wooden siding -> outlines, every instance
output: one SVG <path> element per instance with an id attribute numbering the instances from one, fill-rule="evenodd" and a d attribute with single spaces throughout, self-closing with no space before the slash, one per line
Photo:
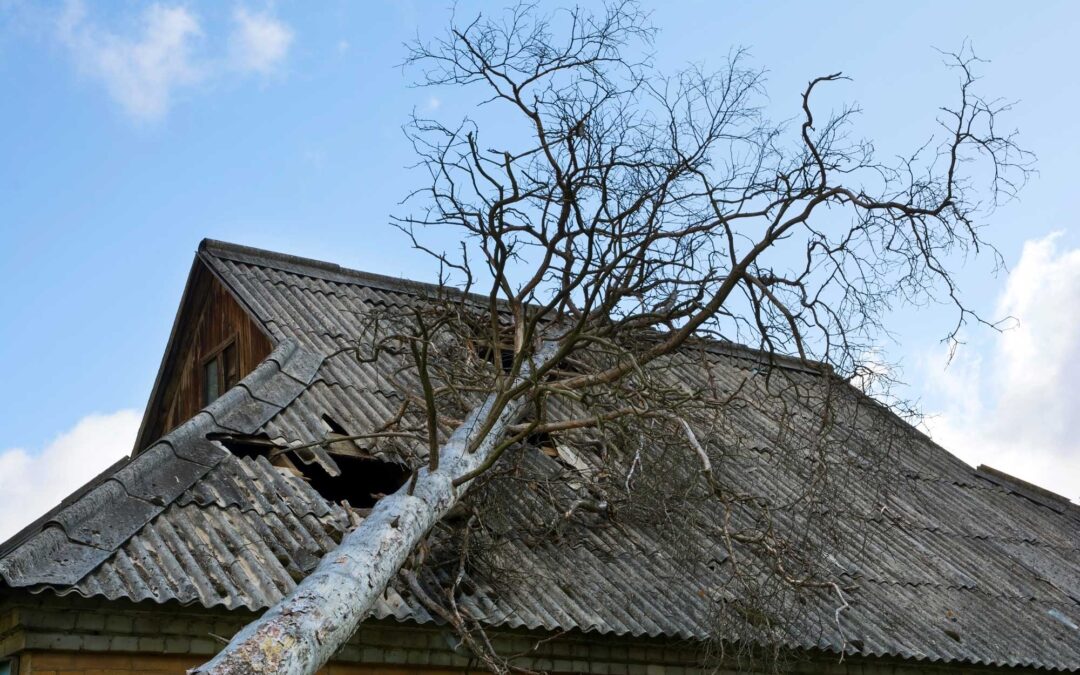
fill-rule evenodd
<path id="1" fill-rule="evenodd" d="M 167 357 L 162 365 L 159 382 L 144 424 L 143 440 L 150 443 L 196 414 L 202 408 L 203 368 L 206 359 L 232 341 L 236 344 L 240 379 L 252 371 L 272 350 L 271 341 L 218 279 L 198 262 L 189 281 L 188 295 L 181 308 Z"/>

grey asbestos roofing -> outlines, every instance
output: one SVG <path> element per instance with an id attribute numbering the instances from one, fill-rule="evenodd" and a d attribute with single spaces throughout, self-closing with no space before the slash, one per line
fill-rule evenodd
<path id="1" fill-rule="evenodd" d="M 357 319 L 376 308 L 408 307 L 416 285 L 306 260 L 208 241 L 198 254 L 272 336 L 277 345 L 266 361 L 208 408 L 135 457 L 117 464 L 0 548 L 0 577 L 10 587 L 107 598 L 258 609 L 268 607 L 290 590 L 343 535 L 355 514 L 325 499 L 302 480 L 284 475 L 263 458 L 234 456 L 208 434 L 258 434 L 293 445 L 322 439 L 326 414 L 348 429 L 365 429 L 392 414 L 400 402 L 377 365 L 329 357 L 356 337 Z M 839 614 L 831 589 L 810 595 L 808 612 L 781 635 L 781 646 L 948 662 L 1080 671 L 1080 508 L 996 474 L 974 470 L 913 431 L 900 463 L 887 510 L 875 511 L 874 495 L 854 489 L 846 497 L 853 515 L 844 536 L 862 541 L 858 548 L 838 548 L 835 561 L 851 584 L 849 607 Z M 678 555 L 655 527 L 579 528 L 572 538 L 531 541 L 511 538 L 500 549 L 504 564 L 518 571 L 511 581 L 475 575 L 460 603 L 492 626 L 705 639 L 715 636 L 716 601 L 724 592 L 725 572 L 699 561 L 726 556 L 707 536 L 685 537 L 697 556 Z M 523 530 L 548 516 L 550 506 L 530 491 L 502 491 L 504 527 Z M 409 595 L 392 586 L 375 610 L 375 617 L 424 622 L 433 620 Z M 710 376 L 740 381 L 753 363 L 723 350 L 710 356 Z M 750 466 L 733 468 L 765 494 L 782 495 L 788 488 L 782 467 L 763 482 Z M 746 437 L 767 441 L 768 418 L 749 410 L 739 422 Z M 551 472 L 550 459 L 537 452 L 522 455 L 528 471 Z M 686 365 L 677 375 L 691 380 L 702 377 L 700 366 Z M 326 453 L 312 450 L 303 461 L 334 462 Z M 702 519 L 716 517 L 703 506 Z"/>

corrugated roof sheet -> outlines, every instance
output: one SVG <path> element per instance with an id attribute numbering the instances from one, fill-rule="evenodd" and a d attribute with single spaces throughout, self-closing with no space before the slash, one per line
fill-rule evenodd
<path id="1" fill-rule="evenodd" d="M 360 319 L 374 308 L 408 307 L 416 285 L 292 257 L 210 242 L 201 249 L 203 259 L 274 336 L 278 346 L 262 365 L 207 409 L 128 462 L 118 464 L 0 548 L 0 575 L 9 586 L 124 599 L 258 609 L 272 605 L 333 548 L 356 515 L 322 497 L 302 480 L 284 475 L 263 457 L 235 457 L 207 434 L 262 434 L 294 444 L 322 439 L 326 414 L 348 429 L 365 429 L 391 415 L 401 401 L 378 365 L 327 357 L 359 336 Z M 847 484 L 844 500 L 850 516 L 837 519 L 843 540 L 859 544 L 836 547 L 833 562 L 851 582 L 847 607 L 840 614 L 831 588 L 806 594 L 807 609 L 778 636 L 783 645 L 936 661 L 1080 671 L 1080 508 L 992 473 L 973 469 L 909 429 L 885 510 L 870 485 Z M 500 499 L 504 537 L 492 550 L 500 565 L 517 573 L 505 578 L 475 570 L 460 603 L 490 624 L 539 629 L 696 638 L 716 637 L 719 597 L 730 597 L 724 550 L 704 532 L 680 532 L 684 551 L 673 548 L 663 527 L 637 523 L 576 528 L 564 537 L 537 539 L 514 535 L 549 521 L 554 507 L 536 493 L 493 484 L 491 498 Z M 770 464 L 767 453 L 747 452 L 730 466 L 733 477 L 780 501 L 795 488 L 788 467 Z M 707 364 L 674 362 L 671 376 L 693 382 L 707 375 L 739 386 L 754 361 L 736 348 L 711 352 Z M 767 448 L 773 420 L 764 406 L 733 414 L 732 425 L 747 447 Z M 421 622 L 433 619 L 405 593 L 389 588 L 374 615 Z M 551 459 L 535 452 L 519 456 L 526 472 L 553 473 Z M 718 516 L 708 505 L 694 505 L 690 525 Z M 851 452 L 870 440 L 852 433 Z M 681 467 L 656 465 L 677 480 Z M 328 461 L 315 450 L 304 461 Z"/>

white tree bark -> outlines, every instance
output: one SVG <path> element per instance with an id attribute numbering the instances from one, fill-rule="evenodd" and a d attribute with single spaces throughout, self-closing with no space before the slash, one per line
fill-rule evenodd
<path id="1" fill-rule="evenodd" d="M 484 465 L 508 426 L 515 421 L 525 402 L 523 397 L 509 403 L 500 413 L 496 423 L 474 452 L 466 452 L 495 401 L 494 394 L 474 410 L 440 450 L 439 468 L 434 471 L 420 470 L 411 496 L 407 484 L 393 494 L 382 498 L 362 524 L 344 537 L 340 545 L 323 558 L 317 568 L 288 595 L 260 617 L 240 630 L 225 648 L 207 663 L 188 672 L 220 675 L 262 673 L 313 674 L 349 639 L 425 533 L 454 505 L 468 483 L 455 488 L 452 481 Z"/>

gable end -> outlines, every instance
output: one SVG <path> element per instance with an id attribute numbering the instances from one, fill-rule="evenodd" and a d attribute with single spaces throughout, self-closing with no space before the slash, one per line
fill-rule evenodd
<path id="1" fill-rule="evenodd" d="M 206 397 L 207 364 L 228 349 L 234 371 L 228 375 L 221 374 L 221 386 L 212 386 L 210 391 L 220 394 L 252 371 L 273 350 L 273 344 L 267 332 L 198 255 L 193 264 L 154 386 L 144 414 L 134 450 L 137 454 L 168 432 L 196 414 L 209 402 Z M 214 364 L 210 371 L 222 370 Z"/>

